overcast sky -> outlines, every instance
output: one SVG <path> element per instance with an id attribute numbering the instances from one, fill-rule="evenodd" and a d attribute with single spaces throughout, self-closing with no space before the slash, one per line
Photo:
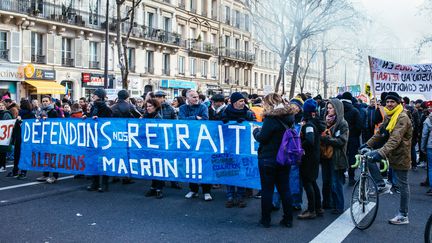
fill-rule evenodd
<path id="1" fill-rule="evenodd" d="M 403 47 L 412 47 L 417 46 L 423 35 L 432 32 L 430 25 L 431 21 L 424 15 L 420 15 L 419 8 L 423 2 L 423 0 L 359 0 L 364 6 L 369 16 L 373 18 L 382 28 L 385 28 L 398 37 L 400 46 Z M 386 46 L 384 42 L 382 46 Z"/>

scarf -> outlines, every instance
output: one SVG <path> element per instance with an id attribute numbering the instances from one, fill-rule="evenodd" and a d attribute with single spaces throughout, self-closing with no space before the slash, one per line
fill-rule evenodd
<path id="1" fill-rule="evenodd" d="M 386 128 L 387 131 L 392 132 L 395 127 L 398 118 L 401 113 L 402 113 L 403 109 L 402 105 L 400 104 L 393 109 L 394 110 L 389 110 L 385 107 L 384 106 L 384 110 L 387 115 L 387 116 L 391 117 L 390 120 L 390 121 Z"/>
<path id="2" fill-rule="evenodd" d="M 327 127 L 330 127 L 335 124 L 336 119 L 336 115 L 332 115 L 331 117 L 331 115 L 327 115 L 326 118 L 326 123 Z"/>

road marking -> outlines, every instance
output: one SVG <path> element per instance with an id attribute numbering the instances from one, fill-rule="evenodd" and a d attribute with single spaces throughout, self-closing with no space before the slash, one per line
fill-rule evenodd
<path id="1" fill-rule="evenodd" d="M 353 224 L 351 217 L 350 210 L 349 208 L 325 229 L 310 242 L 310 243 L 333 242 L 342 242 L 350 233 L 355 227 L 354 222 Z M 375 205 L 375 203 L 369 203 L 367 208 L 367 212 L 359 217 L 361 221 L 369 212 Z"/>
<path id="2" fill-rule="evenodd" d="M 1 187 L 0 190 L 1 191 L 12 189 L 23 187 L 35 185 L 47 183 L 45 182 L 31 182 L 29 183 L 28 183 L 16 185 L 4 187 Z M 58 178 L 58 181 L 63 180 L 74 178 L 74 176 L 65 176 L 67 177 L 62 177 Z"/>

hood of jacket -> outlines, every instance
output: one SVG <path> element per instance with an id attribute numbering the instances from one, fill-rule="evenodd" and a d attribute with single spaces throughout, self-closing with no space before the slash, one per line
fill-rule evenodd
<path id="1" fill-rule="evenodd" d="M 265 120 L 266 116 L 267 117 L 277 118 L 282 121 L 289 126 L 291 126 L 294 122 L 294 116 L 291 110 L 288 106 L 284 105 L 284 107 L 282 107 L 270 110 L 271 111 L 264 111 L 263 115 Z"/>
<path id="2" fill-rule="evenodd" d="M 344 105 L 340 100 L 336 99 L 331 99 L 330 98 L 329 103 L 333 105 L 336 115 L 336 125 L 340 123 L 344 118 Z M 328 113 L 329 112 L 326 112 L 326 117 Z"/>

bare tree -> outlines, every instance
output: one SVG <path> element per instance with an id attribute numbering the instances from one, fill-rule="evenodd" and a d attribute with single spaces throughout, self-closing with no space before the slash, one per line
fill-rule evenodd
<path id="1" fill-rule="evenodd" d="M 280 82 L 284 73 L 285 64 L 291 52 L 295 50 L 294 63 L 289 96 L 291 99 L 294 95 L 302 43 L 305 40 L 311 37 L 325 32 L 333 28 L 342 26 L 351 27 L 357 14 L 350 2 L 347 0 L 272 0 L 270 1 L 258 1 L 254 10 L 254 21 L 258 39 L 270 49 L 279 55 L 281 61 L 280 66 L 279 76 L 275 85 L 275 92 L 279 91 Z"/>
<path id="2" fill-rule="evenodd" d="M 122 83 L 122 88 L 128 90 L 128 77 L 130 69 L 129 63 L 128 50 L 128 44 L 133 27 L 134 29 L 134 24 L 136 9 L 143 0 L 116 0 L 116 16 L 115 20 L 116 42 L 118 57 L 119 65 L 121 73 Z"/>
<path id="3" fill-rule="evenodd" d="M 318 49 L 309 42 L 307 43 L 306 56 L 306 63 L 304 67 L 300 66 L 298 69 L 297 81 L 299 85 L 300 89 L 300 92 L 303 93 L 305 85 L 306 78 L 310 75 L 309 70 L 311 65 L 312 59 L 313 61 L 316 57 L 318 52 Z"/>

